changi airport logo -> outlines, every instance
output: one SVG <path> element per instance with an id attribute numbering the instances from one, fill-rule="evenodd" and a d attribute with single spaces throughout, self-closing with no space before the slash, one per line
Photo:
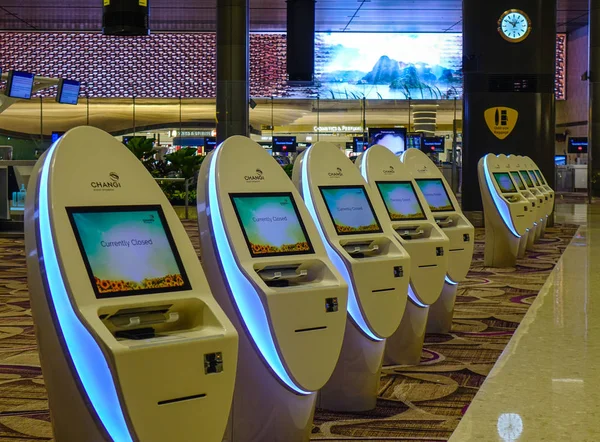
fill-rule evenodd
<path id="1" fill-rule="evenodd" d="M 384 169 L 383 172 L 384 174 L 389 175 L 394 174 L 395 172 L 395 170 L 393 166 L 391 164 L 388 169 Z"/>
<path id="2" fill-rule="evenodd" d="M 517 110 L 506 107 L 494 107 L 486 110 L 484 113 L 485 120 L 490 130 L 498 139 L 503 140 L 509 136 L 516 126 L 519 114 Z"/>
<path id="3" fill-rule="evenodd" d="M 155 222 L 155 216 L 152 214 L 151 214 L 146 218 L 142 220 L 142 221 L 147 224 L 151 224 Z"/>
<path id="4" fill-rule="evenodd" d="M 262 170 L 257 168 L 254 175 L 247 175 L 243 178 L 248 182 L 256 182 L 263 181 L 265 178 Z"/>
<path id="5" fill-rule="evenodd" d="M 109 172 L 109 181 L 91 181 L 90 186 L 96 191 L 112 191 L 117 188 L 121 188 L 120 178 L 118 174 L 114 172 Z"/>
<path id="6" fill-rule="evenodd" d="M 343 176 L 343 172 L 341 168 L 339 166 L 336 171 L 337 172 L 330 172 L 328 173 L 329 177 L 334 178 L 339 178 Z"/>

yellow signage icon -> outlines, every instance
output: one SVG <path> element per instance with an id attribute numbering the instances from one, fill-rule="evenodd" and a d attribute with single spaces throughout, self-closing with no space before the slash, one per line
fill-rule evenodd
<path id="1" fill-rule="evenodd" d="M 147 6 L 147 0 L 139 0 L 139 5 L 142 6 Z"/>
<path id="2" fill-rule="evenodd" d="M 103 6 L 109 6 L 110 4 L 110 0 L 103 0 Z"/>
<path id="3" fill-rule="evenodd" d="M 484 114 L 487 125 L 490 130 L 498 139 L 503 140 L 511 134 L 517 123 L 519 114 L 517 110 L 506 107 L 494 107 L 486 110 Z"/>

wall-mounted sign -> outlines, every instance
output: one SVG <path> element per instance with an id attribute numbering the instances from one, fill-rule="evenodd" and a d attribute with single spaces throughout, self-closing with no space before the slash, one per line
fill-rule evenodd
<path id="1" fill-rule="evenodd" d="M 360 126 L 314 126 L 313 129 L 316 132 L 352 132 L 350 133 L 357 132 L 362 132 L 363 128 Z"/>
<path id="2" fill-rule="evenodd" d="M 110 4 L 110 0 L 103 0 L 103 6 L 109 6 Z"/>
<path id="3" fill-rule="evenodd" d="M 484 113 L 485 120 L 489 129 L 498 139 L 503 140 L 511 134 L 517 123 L 519 114 L 517 110 L 506 107 L 494 107 L 486 110 Z"/>
<path id="4" fill-rule="evenodd" d="M 215 136 L 217 131 L 212 130 L 173 130 L 169 132 L 169 136 L 174 137 L 194 137 Z"/>
<path id="5" fill-rule="evenodd" d="M 139 5 L 142 6 L 147 7 L 147 0 L 139 0 Z"/>

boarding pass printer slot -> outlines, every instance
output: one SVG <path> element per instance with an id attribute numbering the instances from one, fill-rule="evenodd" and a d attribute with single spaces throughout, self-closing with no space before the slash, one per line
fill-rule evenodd
<path id="1" fill-rule="evenodd" d="M 380 249 L 379 245 L 371 241 L 364 241 L 360 242 L 354 242 L 343 244 L 342 246 L 347 253 L 354 258 L 363 258 L 375 254 L 379 253 Z"/>
<path id="2" fill-rule="evenodd" d="M 418 227 L 401 227 L 396 229 L 397 233 L 404 239 L 407 240 L 418 239 L 423 238 L 425 234 L 424 230 Z"/>
<path id="3" fill-rule="evenodd" d="M 291 282 L 300 280 L 308 275 L 308 269 L 300 269 L 300 264 L 295 265 L 269 266 L 257 271 L 257 273 L 265 283 L 267 286 L 274 287 L 285 287 L 289 286 Z"/>

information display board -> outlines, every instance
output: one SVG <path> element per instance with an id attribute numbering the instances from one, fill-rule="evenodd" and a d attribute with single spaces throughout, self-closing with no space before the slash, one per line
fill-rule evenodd
<path id="1" fill-rule="evenodd" d="M 494 178 L 499 187 L 501 192 L 507 194 L 512 193 L 516 193 L 517 190 L 508 172 L 502 172 L 498 173 L 493 173 Z"/>
<path id="2" fill-rule="evenodd" d="M 424 195 L 427 202 L 432 212 L 443 212 L 454 211 L 455 209 L 452 203 L 444 185 L 441 179 L 416 179 L 415 181 Z"/>
<path id="3" fill-rule="evenodd" d="M 230 194 L 233 206 L 252 257 L 304 254 L 315 253 L 308 236 L 291 193 L 267 193 L 261 194 L 253 193 L 251 194 Z"/>
<path id="4" fill-rule="evenodd" d="M 426 216 L 413 186 L 412 182 L 408 181 L 402 182 L 377 182 L 376 184 L 384 202 L 389 215 L 392 221 L 421 220 L 425 220 Z"/>
<path id="5" fill-rule="evenodd" d="M 190 284 L 161 207 L 157 205 L 150 206 L 117 206 L 71 207 L 66 209 L 93 288 L 97 298 L 103 298 L 187 290 L 191 289 Z"/>
<path id="6" fill-rule="evenodd" d="M 9 71 L 8 76 L 7 83 L 5 92 L 7 96 L 14 98 L 25 99 L 30 99 L 32 95 L 32 91 L 34 79 L 34 74 L 20 71 Z"/>
<path id="7" fill-rule="evenodd" d="M 347 235 L 371 233 L 382 233 L 381 227 L 365 189 L 361 184 L 357 186 L 324 186 L 319 188 L 324 200 L 330 216 L 339 235 Z"/>
<path id="8" fill-rule="evenodd" d="M 72 80 L 62 79 L 59 82 L 57 92 L 56 101 L 63 104 L 77 105 L 79 97 L 80 89 L 80 82 Z"/>

